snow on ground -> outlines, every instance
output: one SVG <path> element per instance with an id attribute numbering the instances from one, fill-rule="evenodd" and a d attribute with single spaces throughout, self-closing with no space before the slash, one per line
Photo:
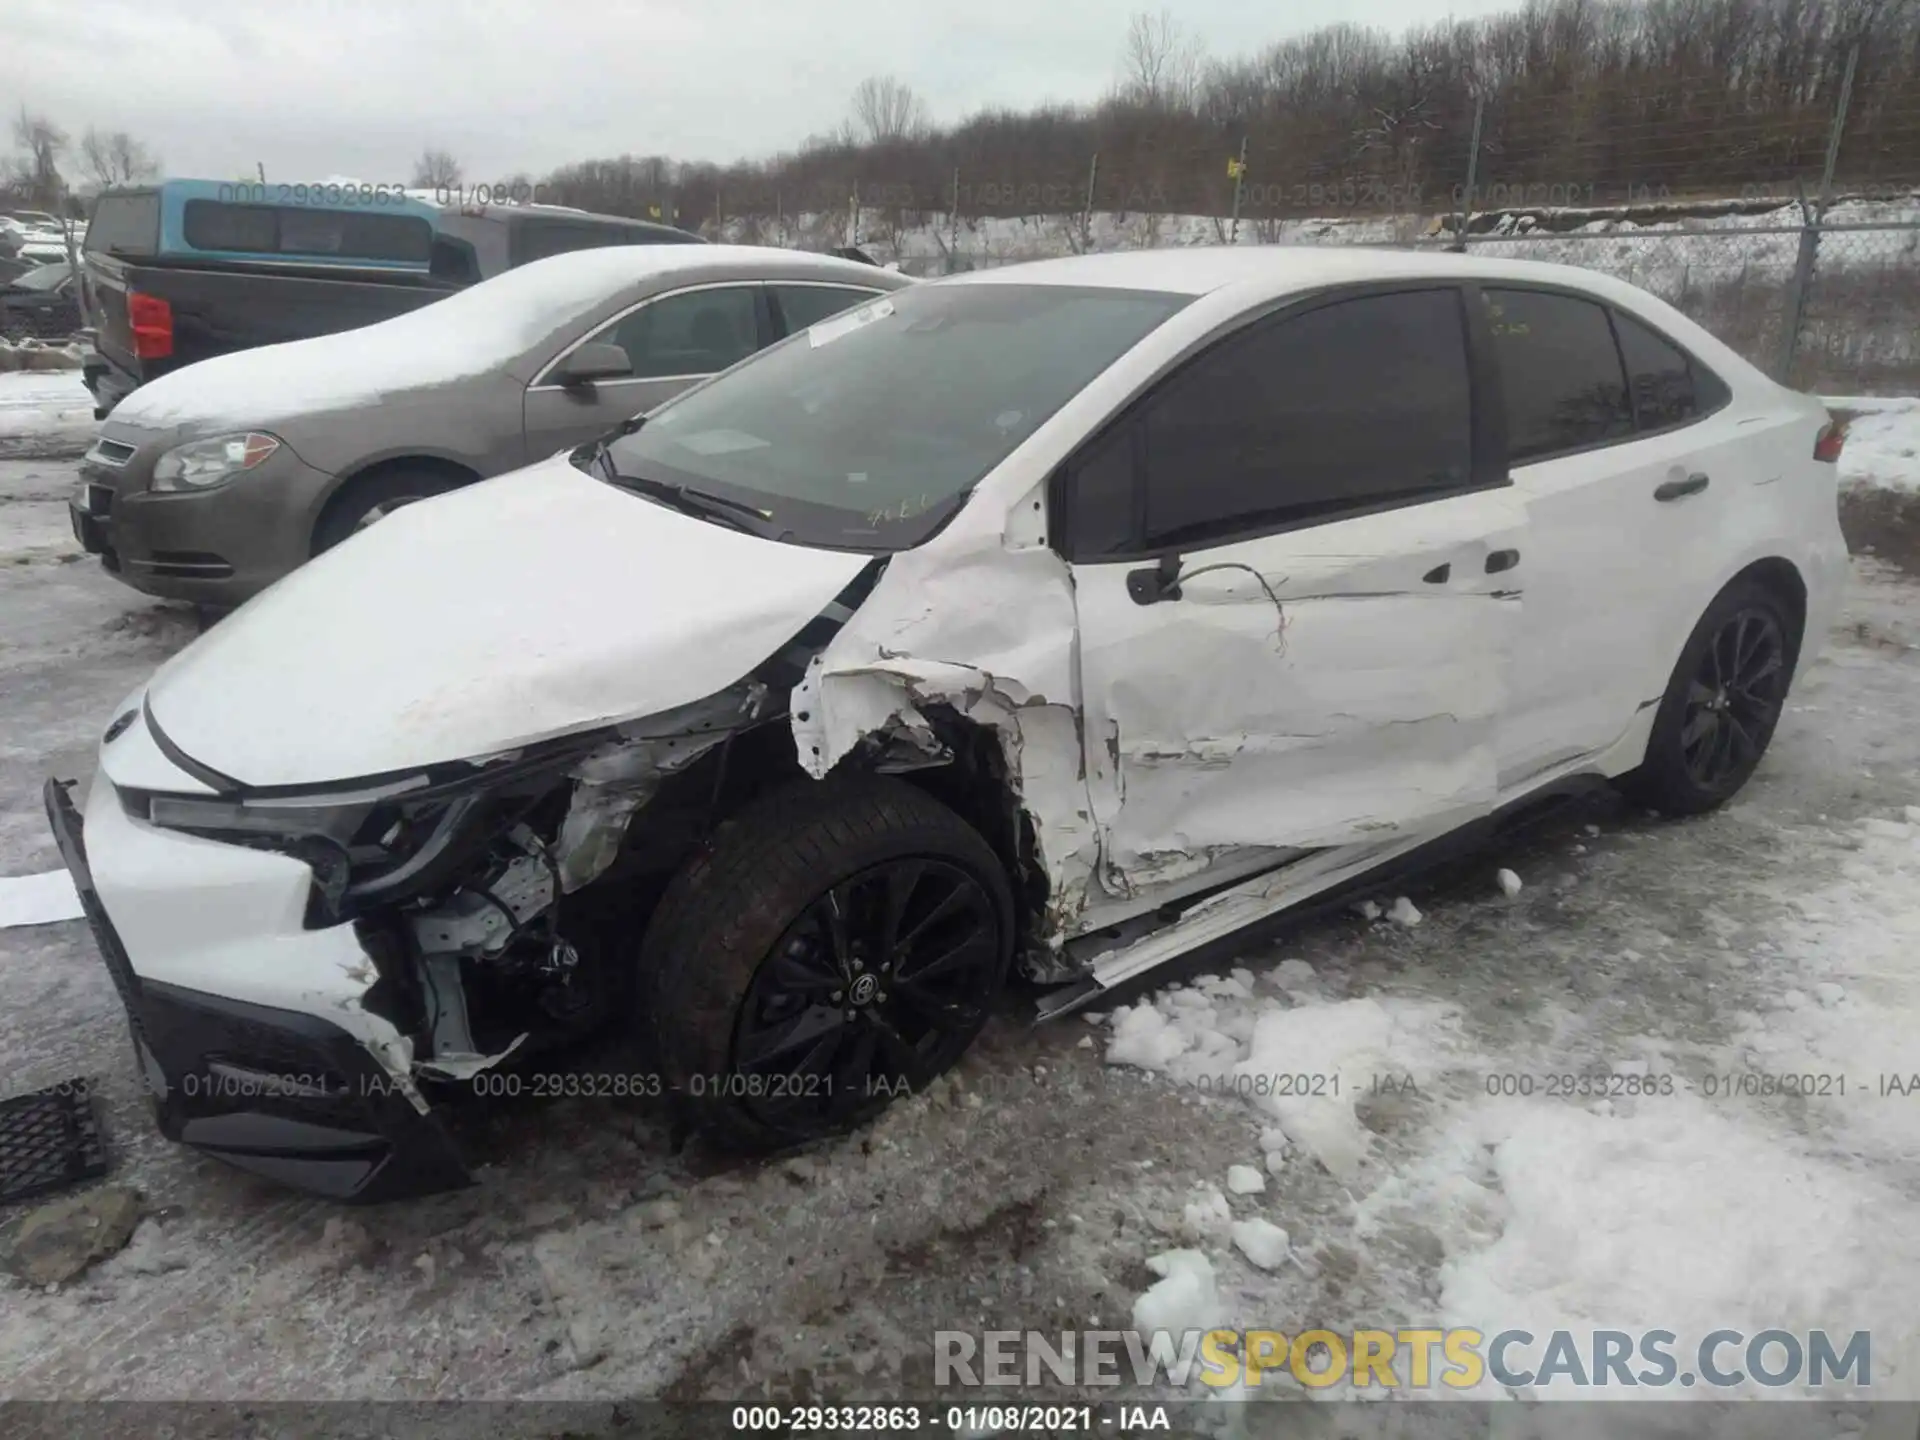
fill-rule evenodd
<path id="1" fill-rule="evenodd" d="M 1906 492 L 1920 491 L 1920 399 L 1847 399 L 1829 397 L 1829 408 L 1855 411 L 1849 423 L 1839 468 L 1843 482 Z"/>
<path id="2" fill-rule="evenodd" d="M 98 1081 L 117 1180 L 140 1186 L 154 1212 L 130 1252 L 53 1295 L 0 1279 L 0 1366 L 15 1397 L 886 1397 L 925 1391 L 934 1329 L 1127 1326 L 1140 1312 L 1286 1330 L 1466 1323 L 1480 1329 L 1872 1329 L 1876 1393 L 1920 1397 L 1913 1338 L 1920 1275 L 1920 733 L 1920 587 L 1866 562 L 1829 650 L 1799 682 L 1771 754 L 1747 792 L 1716 816 L 1659 823 L 1606 799 L 1412 887 L 1403 904 L 1328 917 L 1210 973 L 1121 998 L 1105 1025 L 1030 1026 L 1017 995 L 954 1079 L 860 1133 L 788 1161 L 749 1165 L 671 1149 L 658 1107 L 577 1101 L 492 1107 L 460 1118 L 481 1184 L 457 1195 L 351 1214 L 249 1179 L 159 1140 L 143 1109 L 123 1015 L 80 923 L 0 929 L 0 1085 L 17 1091 L 87 1073 Z M 0 876 L 36 875 L 57 865 L 37 793 L 47 773 L 84 778 L 111 705 L 192 635 L 189 617 L 118 586 L 78 553 L 65 524 L 71 462 L 0 460 Z"/>
<path id="3" fill-rule="evenodd" d="M 1492 1045 L 1459 1004 L 1371 994 L 1343 999 L 1350 980 L 1295 959 L 1167 987 L 1113 1012 L 1105 1059 L 1244 1103 L 1271 1146 L 1283 1136 L 1291 1152 L 1282 1172 L 1317 1164 L 1340 1183 L 1335 1219 L 1360 1244 L 1391 1248 L 1417 1233 L 1438 1253 L 1433 1289 L 1388 1287 L 1387 1313 L 1449 1326 L 1575 1333 L 1586 1355 L 1595 1329 L 1674 1330 L 1684 1355 L 1713 1329 L 1873 1332 L 1875 1395 L 1920 1398 L 1920 1376 L 1906 1356 L 1920 1337 L 1920 1202 L 1914 1194 L 1920 1098 L 1920 807 L 1880 805 L 1858 819 L 1803 826 L 1752 816 L 1711 823 L 1755 827 L 1832 878 L 1799 889 L 1759 924 L 1707 908 L 1708 954 L 1731 981 L 1711 1035 L 1675 1033 L 1652 1016 L 1582 1036 L 1591 1020 L 1558 1005 L 1542 1005 L 1531 1031 Z M 1235 1272 L 1218 1236 L 1210 1249 L 1234 1302 L 1223 1322 L 1258 1329 L 1299 1315 L 1298 1276 Z M 1588 957 L 1615 982 L 1667 960 L 1668 936 L 1647 947 Z M 1316 1315 L 1330 1327 L 1383 1325 L 1377 1310 Z M 1196 1233 L 1257 1220 L 1232 1184 L 1234 1212 Z M 1419 1116 L 1403 1135 L 1379 1116 Z M 1191 1177 L 1214 1209 L 1213 1176 Z"/>
<path id="4" fill-rule="evenodd" d="M 90 444 L 96 429 L 92 397 L 85 387 L 78 370 L 0 372 L 0 457 L 53 457 L 79 455 Z"/>

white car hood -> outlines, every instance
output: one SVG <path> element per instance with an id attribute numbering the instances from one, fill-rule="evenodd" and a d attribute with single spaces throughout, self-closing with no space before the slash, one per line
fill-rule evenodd
<path id="1" fill-rule="evenodd" d="M 787 642 L 869 563 L 868 556 L 772 542 L 676 512 L 583 474 L 561 456 L 440 498 L 412 504 L 290 574 L 167 662 L 148 689 L 148 705 L 167 740 L 194 760 L 250 787 L 324 783 L 480 756 L 603 723 L 656 713 L 703 698 L 735 682 Z"/>

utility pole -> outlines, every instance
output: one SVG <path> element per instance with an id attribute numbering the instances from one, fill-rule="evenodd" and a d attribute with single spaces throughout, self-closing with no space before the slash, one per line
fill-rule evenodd
<path id="1" fill-rule="evenodd" d="M 1087 181 L 1086 190 L 1080 228 L 1080 248 L 1083 254 L 1091 248 L 1090 233 L 1091 212 L 1093 208 L 1098 172 L 1098 151 L 1091 157 Z"/>
<path id="2" fill-rule="evenodd" d="M 1468 220 L 1472 211 L 1477 185 L 1478 162 L 1480 151 L 1485 99 L 1483 95 L 1476 97 L 1471 133 L 1466 186 L 1459 208 L 1454 250 L 1464 252 L 1467 247 L 1466 241 Z"/>
<path id="3" fill-rule="evenodd" d="M 1232 245 L 1237 244 L 1237 237 L 1246 169 L 1248 140 L 1243 133 L 1237 160 L 1233 163 L 1232 172 L 1235 181 L 1232 199 L 1231 216 L 1228 243 Z"/>
<path id="4" fill-rule="evenodd" d="M 1833 178 L 1847 119 L 1860 50 L 1857 43 L 1850 48 L 1825 156 L 1817 199 L 1810 205 L 1801 186 L 1796 194 L 1802 215 L 1802 227 L 1794 272 L 1790 283 L 1775 379 L 1782 384 L 1789 384 L 1812 288 L 1825 213 L 1831 203 Z"/>
<path id="5" fill-rule="evenodd" d="M 957 269 L 957 258 L 961 173 L 960 167 L 956 165 L 953 170 L 949 222 L 948 271 L 953 274 Z"/>

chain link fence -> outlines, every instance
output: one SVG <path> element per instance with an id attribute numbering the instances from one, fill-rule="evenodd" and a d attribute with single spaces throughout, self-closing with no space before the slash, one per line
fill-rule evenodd
<path id="1" fill-rule="evenodd" d="M 1854 86 L 1858 53 L 1849 56 L 1830 111 L 1799 107 L 1790 120 L 1742 115 L 1710 81 L 1682 99 L 1712 136 L 1712 162 L 1703 170 L 1698 148 L 1676 146 L 1673 119 L 1621 118 L 1566 140 L 1564 105 L 1604 105 L 1606 97 L 1567 97 L 1525 108 L 1491 106 L 1383 140 L 1370 135 L 1337 167 L 1318 159 L 1296 174 L 1284 149 L 1233 139 L 1177 152 L 1147 149 L 989 175 L 955 168 L 936 189 L 922 179 L 859 181 L 840 193 L 735 198 L 740 206 L 709 229 L 718 238 L 823 250 L 851 245 L 912 275 L 935 276 L 1087 251 L 1222 244 L 1341 244 L 1431 247 L 1580 266 L 1622 278 L 1670 301 L 1769 373 L 1800 389 L 1839 395 L 1920 394 L 1920 131 L 1920 103 L 1907 83 Z"/>

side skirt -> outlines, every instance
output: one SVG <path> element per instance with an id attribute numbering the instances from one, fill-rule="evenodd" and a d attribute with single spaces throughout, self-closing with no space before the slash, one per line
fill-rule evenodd
<path id="1" fill-rule="evenodd" d="M 1099 956 L 1086 979 L 1047 993 L 1037 1005 L 1037 1022 L 1059 1018 L 1112 995 L 1115 990 L 1177 959 L 1187 962 L 1181 969 L 1202 970 L 1275 933 L 1389 888 L 1440 863 L 1481 848 L 1495 838 L 1536 823 L 1575 800 L 1607 786 L 1604 776 L 1590 772 L 1560 776 L 1505 804 L 1484 818 L 1437 835 L 1417 836 L 1378 845 L 1350 846 L 1318 852 L 1223 890 L 1194 905 L 1166 927 Z"/>

